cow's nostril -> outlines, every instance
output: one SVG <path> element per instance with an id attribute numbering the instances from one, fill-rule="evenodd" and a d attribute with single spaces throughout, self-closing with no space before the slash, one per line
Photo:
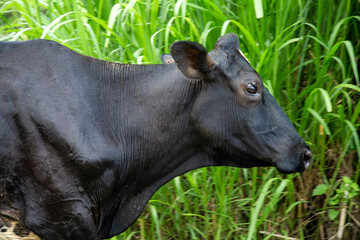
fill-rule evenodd
<path id="1" fill-rule="evenodd" d="M 309 164 L 310 166 L 310 162 L 312 159 L 312 154 L 310 150 L 308 149 L 306 149 L 303 154 L 303 162 L 304 160 L 305 169 L 308 168 Z"/>

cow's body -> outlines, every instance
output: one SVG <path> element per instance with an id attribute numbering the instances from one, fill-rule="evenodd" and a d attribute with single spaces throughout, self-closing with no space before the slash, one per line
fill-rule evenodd
<path id="1" fill-rule="evenodd" d="M 264 157 L 252 156 L 243 153 L 226 153 L 221 145 L 228 140 L 231 147 L 232 139 L 208 139 L 199 124 L 197 114 L 204 109 L 197 99 L 206 92 L 215 91 L 202 80 L 192 80 L 181 74 L 176 64 L 160 65 L 127 65 L 103 61 L 78 54 L 54 42 L 42 40 L 23 42 L 0 43 L 0 194 L 0 214 L 12 217 L 44 239 L 98 239 L 112 236 L 123 231 L 135 221 L 154 192 L 169 180 L 192 169 L 213 165 L 225 165 L 241 167 L 264 166 L 274 165 L 275 161 L 266 161 Z M 206 113 L 210 116 L 215 115 L 221 120 L 222 116 L 231 110 L 226 108 L 232 103 L 224 101 L 222 111 Z M 275 104 L 274 110 L 280 109 L 265 88 L 263 98 Z M 219 92 L 217 101 L 221 101 L 225 93 Z M 300 137 L 295 143 L 305 146 Z M 291 125 L 287 131 L 294 131 Z M 265 126 L 263 132 L 270 131 Z M 228 129 L 220 129 L 226 133 Z M 230 154 L 236 157 L 226 157 Z"/>

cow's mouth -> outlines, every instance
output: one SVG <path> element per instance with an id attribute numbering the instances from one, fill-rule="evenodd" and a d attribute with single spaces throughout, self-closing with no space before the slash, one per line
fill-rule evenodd
<path id="1" fill-rule="evenodd" d="M 217 153 L 218 165 L 226 166 L 230 166 L 243 168 L 262 167 L 275 167 L 281 173 L 285 174 L 289 174 L 298 172 L 300 173 L 305 171 L 309 167 L 312 157 L 311 151 L 307 148 L 299 155 L 295 158 L 292 156 L 288 156 L 278 160 L 274 160 L 269 158 L 260 159 L 254 156 L 245 154 L 244 153 L 238 154 L 230 154 L 219 149 L 212 149 Z"/>

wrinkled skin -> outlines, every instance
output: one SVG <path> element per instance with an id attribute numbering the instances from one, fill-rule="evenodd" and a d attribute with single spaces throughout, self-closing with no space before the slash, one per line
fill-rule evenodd
<path id="1" fill-rule="evenodd" d="M 43 40 L 7 43 L 0 43 L 0 200 L 0 213 L 13 218 L 43 239 L 95 239 L 108 238 L 125 230 L 137 219 L 147 202 L 157 189 L 176 176 L 196 168 L 208 166 L 233 166 L 237 167 L 274 166 L 282 173 L 303 172 L 312 158 L 309 148 L 298 134 L 283 111 L 265 88 L 259 76 L 241 54 L 237 35 L 229 34 L 220 38 L 214 48 L 209 54 L 201 44 L 185 41 L 175 42 L 171 47 L 171 57 L 165 65 L 126 65 L 102 61 L 78 54 L 54 42 Z"/>

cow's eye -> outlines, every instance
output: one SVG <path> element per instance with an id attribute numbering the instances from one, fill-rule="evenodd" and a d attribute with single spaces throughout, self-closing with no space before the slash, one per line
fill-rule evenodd
<path id="1" fill-rule="evenodd" d="M 248 83 L 246 87 L 246 89 L 247 93 L 251 94 L 255 94 L 257 93 L 257 89 L 256 85 L 252 84 L 253 83 Z"/>

